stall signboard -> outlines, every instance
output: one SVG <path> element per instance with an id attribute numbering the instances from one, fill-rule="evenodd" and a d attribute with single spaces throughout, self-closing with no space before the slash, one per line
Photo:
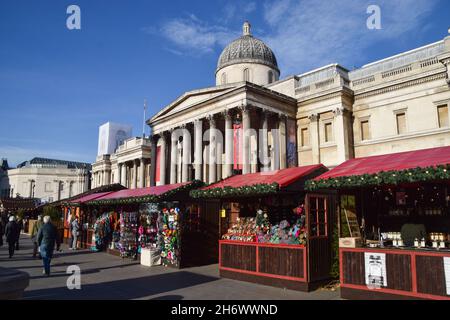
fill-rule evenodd
<path id="1" fill-rule="evenodd" d="M 444 257 L 444 267 L 445 275 L 446 287 L 446 291 L 447 295 L 450 295 L 450 257 Z"/>
<path id="2" fill-rule="evenodd" d="M 386 257 L 384 253 L 365 252 L 365 281 L 368 288 L 374 289 L 383 287 L 387 287 L 386 259 Z"/>

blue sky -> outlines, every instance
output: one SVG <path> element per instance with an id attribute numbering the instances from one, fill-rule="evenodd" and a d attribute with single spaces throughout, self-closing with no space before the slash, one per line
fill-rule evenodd
<path id="1" fill-rule="evenodd" d="M 148 99 L 149 115 L 153 114 L 186 91 L 214 85 L 214 73 L 218 56 L 225 45 L 240 34 L 243 21 L 247 19 L 251 22 L 253 34 L 267 42 L 275 53 L 283 76 L 301 73 L 336 61 L 349 69 L 408 50 L 444 39 L 450 26 L 450 0 L 390 0 L 380 1 L 352 0 L 320 1 L 316 0 L 240 1 L 225 0 L 207 1 L 178 1 L 60 0 L 46 1 L 0 0 L 0 157 L 6 157 L 12 166 L 36 156 L 91 162 L 95 161 L 99 124 L 110 121 L 133 125 L 135 135 L 141 135 L 144 97 Z M 368 30 L 366 26 L 368 4 L 378 4 L 381 8 L 382 30 Z M 67 30 L 66 25 L 66 9 L 71 3 L 81 7 L 81 30 Z"/>

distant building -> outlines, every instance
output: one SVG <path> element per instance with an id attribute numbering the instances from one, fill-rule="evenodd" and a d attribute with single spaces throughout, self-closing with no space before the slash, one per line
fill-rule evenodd
<path id="1" fill-rule="evenodd" d="M 40 158 L 33 158 L 32 160 L 21 163 L 14 169 L 8 169 L 7 174 L 9 187 L 8 190 L 10 197 L 37 198 L 44 202 L 53 202 L 64 198 L 71 197 L 84 192 L 90 189 L 90 177 L 91 165 L 86 163 Z"/>
<path id="2" fill-rule="evenodd" d="M 95 188 L 115 183 L 119 183 L 130 189 L 139 188 L 150 186 L 150 162 L 151 146 L 149 138 L 136 137 L 125 140 L 112 154 L 104 154 L 97 156 L 96 161 L 92 166 L 92 187 Z"/>
<path id="3" fill-rule="evenodd" d="M 99 127 L 99 131 L 98 150 L 97 156 L 108 154 L 113 154 L 124 141 L 132 137 L 132 126 L 127 125 L 108 122 Z"/>

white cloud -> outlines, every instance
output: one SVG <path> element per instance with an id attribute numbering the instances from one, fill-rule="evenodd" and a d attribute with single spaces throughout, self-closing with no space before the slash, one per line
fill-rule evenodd
<path id="1" fill-rule="evenodd" d="M 187 52 L 204 53 L 212 52 L 216 46 L 222 47 L 238 36 L 237 32 L 232 31 L 226 27 L 209 25 L 209 24 L 199 19 L 194 15 L 190 14 L 188 18 L 181 18 L 168 21 L 164 24 L 160 30 L 161 34 L 173 44 L 179 48 L 187 50 L 189 51 Z M 179 52 L 179 50 L 175 50 L 175 52 Z"/>
<path id="2" fill-rule="evenodd" d="M 272 31 L 264 38 L 277 55 L 281 71 L 285 74 L 297 73 L 305 71 L 331 63 L 338 62 L 350 68 L 355 64 L 364 63 L 364 50 L 382 40 L 418 35 L 424 18 L 431 12 L 438 0 L 408 0 L 390 1 L 386 0 L 372 1 L 365 0 L 317 1 L 308 0 L 298 1 L 281 0 L 281 1 L 266 3 L 264 7 L 264 20 L 271 26 Z M 367 30 L 366 21 L 369 16 L 365 11 L 370 4 L 378 4 L 381 8 L 382 30 Z"/>

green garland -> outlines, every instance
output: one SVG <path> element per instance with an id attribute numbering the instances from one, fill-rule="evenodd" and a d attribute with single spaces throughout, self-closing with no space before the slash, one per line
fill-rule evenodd
<path id="1" fill-rule="evenodd" d="M 169 198 L 180 192 L 187 191 L 204 186 L 203 182 L 199 180 L 195 180 L 190 183 L 171 190 L 164 193 L 160 195 L 149 195 L 138 197 L 133 197 L 113 199 L 97 200 L 90 201 L 86 204 L 91 205 L 113 205 L 120 204 L 124 205 L 128 204 L 151 203 L 157 203 Z"/>
<path id="2" fill-rule="evenodd" d="M 278 183 L 274 183 L 270 184 L 257 184 L 248 186 L 236 187 L 229 187 L 229 186 L 222 188 L 221 187 L 203 190 L 192 190 L 189 195 L 194 198 L 215 198 L 238 197 L 253 196 L 273 194 L 279 191 L 279 187 Z"/>
<path id="3" fill-rule="evenodd" d="M 382 185 L 396 185 L 406 183 L 410 183 L 431 181 L 450 180 L 450 164 L 432 167 L 418 168 L 396 171 L 384 171 L 374 174 L 367 174 L 351 176 L 345 176 L 333 178 L 314 180 L 308 180 L 305 184 L 305 189 L 310 191 L 322 189 L 331 189 L 354 188 L 366 187 Z"/>

